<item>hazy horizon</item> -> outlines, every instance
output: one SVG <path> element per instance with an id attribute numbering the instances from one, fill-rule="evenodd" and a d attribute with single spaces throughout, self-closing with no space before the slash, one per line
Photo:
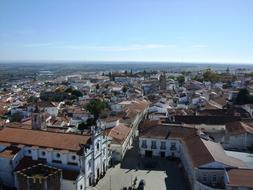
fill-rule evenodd
<path id="1" fill-rule="evenodd" d="M 253 65 L 253 61 L 252 63 L 247 63 L 227 62 L 190 62 L 170 61 L 126 61 L 122 60 L 116 61 L 117 60 L 112 61 L 108 60 L 103 61 L 103 60 L 59 60 L 15 60 L 0 60 L 0 64 L 6 64 L 10 63 L 15 64 L 39 64 L 49 63 L 60 64 L 70 64 L 74 63 L 79 64 L 119 64 L 123 63 L 134 64 L 158 64 L 173 64 L 192 65 L 197 65 L 199 64 L 208 65 L 212 64 L 217 65 Z"/>

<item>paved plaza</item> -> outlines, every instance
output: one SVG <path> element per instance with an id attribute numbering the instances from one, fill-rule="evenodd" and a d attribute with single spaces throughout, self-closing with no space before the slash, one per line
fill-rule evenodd
<path id="1" fill-rule="evenodd" d="M 91 189 L 96 190 L 121 190 L 125 187 L 130 187 L 133 183 L 135 178 L 137 177 L 137 185 L 141 179 L 145 181 L 145 190 L 166 190 L 164 189 L 188 190 L 189 188 L 183 169 L 179 161 L 177 160 L 172 161 L 167 159 L 157 158 L 139 158 L 138 153 L 135 146 L 128 151 L 122 164 L 118 164 L 108 170 L 106 174 L 99 182 L 96 186 Z"/>

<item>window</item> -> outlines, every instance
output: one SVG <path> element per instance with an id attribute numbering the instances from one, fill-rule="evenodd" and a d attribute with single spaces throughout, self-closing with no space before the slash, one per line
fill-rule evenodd
<path id="1" fill-rule="evenodd" d="M 151 141 L 151 149 L 156 149 L 156 141 Z"/>
<path id="2" fill-rule="evenodd" d="M 72 160 L 76 160 L 76 156 L 74 154 L 72 157 Z"/>
<path id="3" fill-rule="evenodd" d="M 215 182 L 217 181 L 217 176 L 215 175 L 213 175 L 213 177 L 212 181 Z"/>
<path id="4" fill-rule="evenodd" d="M 176 143 L 171 143 L 170 151 L 171 150 L 176 150 Z"/>
<path id="5" fill-rule="evenodd" d="M 207 176 L 205 174 L 203 177 L 203 182 L 207 182 Z"/>
<path id="6" fill-rule="evenodd" d="M 88 162 L 89 170 L 91 167 L 91 160 L 89 160 Z"/>
<path id="7" fill-rule="evenodd" d="M 28 150 L 28 154 L 31 154 L 31 150 Z"/>
<path id="8" fill-rule="evenodd" d="M 56 156 L 58 158 L 60 158 L 61 154 L 60 156 L 60 153 L 57 153 Z"/>
<path id="9" fill-rule="evenodd" d="M 96 144 L 97 151 L 99 151 L 99 143 Z"/>
<path id="10" fill-rule="evenodd" d="M 37 120 L 37 115 L 35 115 L 34 117 L 34 121 L 36 124 Z"/>
<path id="11" fill-rule="evenodd" d="M 53 163 L 62 164 L 62 161 L 60 160 L 52 160 Z"/>
<path id="12" fill-rule="evenodd" d="M 146 140 L 142 140 L 142 144 L 141 147 L 143 148 L 147 148 L 147 141 Z"/>
<path id="13" fill-rule="evenodd" d="M 78 164 L 73 162 L 69 162 L 66 164 L 74 166 L 78 166 Z"/>
<path id="14" fill-rule="evenodd" d="M 162 150 L 166 149 L 166 142 L 161 142 L 161 146 L 160 149 L 164 149 Z"/>
<path id="15" fill-rule="evenodd" d="M 83 188 L 82 184 L 81 186 L 80 184 L 80 190 L 84 189 Z"/>
<path id="16" fill-rule="evenodd" d="M 42 153 L 42 156 L 45 156 L 46 154 L 44 150 Z"/>

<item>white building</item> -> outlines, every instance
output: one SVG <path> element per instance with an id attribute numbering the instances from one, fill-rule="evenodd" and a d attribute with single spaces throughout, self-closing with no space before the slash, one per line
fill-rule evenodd
<path id="1" fill-rule="evenodd" d="M 18 128 L 5 128 L 0 131 L 0 183 L 8 187 L 15 187 L 16 183 L 15 179 L 14 172 L 37 163 L 41 163 L 58 168 L 63 170 L 62 189 L 65 190 L 73 189 L 82 190 L 96 183 L 102 175 L 104 175 L 109 165 L 110 159 L 110 153 L 107 148 L 109 143 L 108 138 L 102 135 L 100 129 L 94 128 L 91 136 L 68 134 Z M 68 174 L 72 174 L 70 178 Z"/>
<path id="2" fill-rule="evenodd" d="M 228 149 L 232 149 L 245 150 L 248 148 L 253 147 L 253 127 L 252 127 L 248 124 L 244 122 L 236 121 L 238 122 L 233 122 L 226 124 L 225 129 L 226 127 L 225 133 L 221 140 L 221 142 L 224 148 Z"/>
<path id="3" fill-rule="evenodd" d="M 139 152 L 141 156 L 152 157 L 152 156 L 167 157 L 175 157 L 180 159 L 184 167 L 184 169 L 187 174 L 192 189 L 197 190 L 211 190 L 226 189 L 224 179 L 225 171 L 235 168 L 246 168 L 247 166 L 242 161 L 227 155 L 220 144 L 209 140 L 207 137 L 200 136 L 196 129 L 187 128 L 179 126 L 168 126 L 153 122 L 148 123 L 144 123 L 140 130 L 139 143 Z"/>
<path id="4" fill-rule="evenodd" d="M 105 130 L 107 136 L 111 138 L 110 150 L 112 151 L 112 157 L 111 155 L 112 162 L 117 162 L 122 161 L 126 152 L 131 145 L 132 143 L 131 136 L 130 131 L 131 133 L 131 128 L 120 123 L 120 124 L 112 128 L 109 128 Z"/>

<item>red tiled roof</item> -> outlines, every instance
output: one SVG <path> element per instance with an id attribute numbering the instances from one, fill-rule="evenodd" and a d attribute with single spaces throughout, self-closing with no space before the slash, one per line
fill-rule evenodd
<path id="1" fill-rule="evenodd" d="M 227 172 L 229 180 L 228 178 L 228 182 L 229 181 L 227 185 L 233 187 L 242 187 L 253 188 L 253 170 L 251 169 L 232 169 Z"/>
<path id="2" fill-rule="evenodd" d="M 4 150 L 0 152 L 0 157 L 9 158 L 11 158 L 17 154 L 15 153 L 18 153 L 20 149 L 21 148 L 10 146 L 4 149 Z"/>
<path id="3" fill-rule="evenodd" d="M 62 150 L 77 151 L 81 150 L 80 149 L 80 144 L 85 144 L 89 143 L 90 139 L 90 136 L 78 135 L 70 134 L 58 133 L 42 131 L 37 130 L 33 130 L 18 128 L 9 128 L 7 127 L 1 130 L 0 131 L 0 143 L 6 143 L 21 144 L 31 146 L 36 146 L 50 148 Z"/>
<path id="4" fill-rule="evenodd" d="M 130 128 L 122 124 L 119 124 L 119 125 L 111 129 L 110 130 L 108 134 L 108 136 L 112 138 L 112 142 L 115 143 L 123 144 L 131 130 Z"/>
<path id="5" fill-rule="evenodd" d="M 248 133 L 253 134 L 253 127 L 250 127 L 252 126 L 245 124 L 247 123 L 236 121 L 238 122 L 233 122 L 226 124 L 226 127 L 227 133 L 232 134 L 237 134 Z"/>

